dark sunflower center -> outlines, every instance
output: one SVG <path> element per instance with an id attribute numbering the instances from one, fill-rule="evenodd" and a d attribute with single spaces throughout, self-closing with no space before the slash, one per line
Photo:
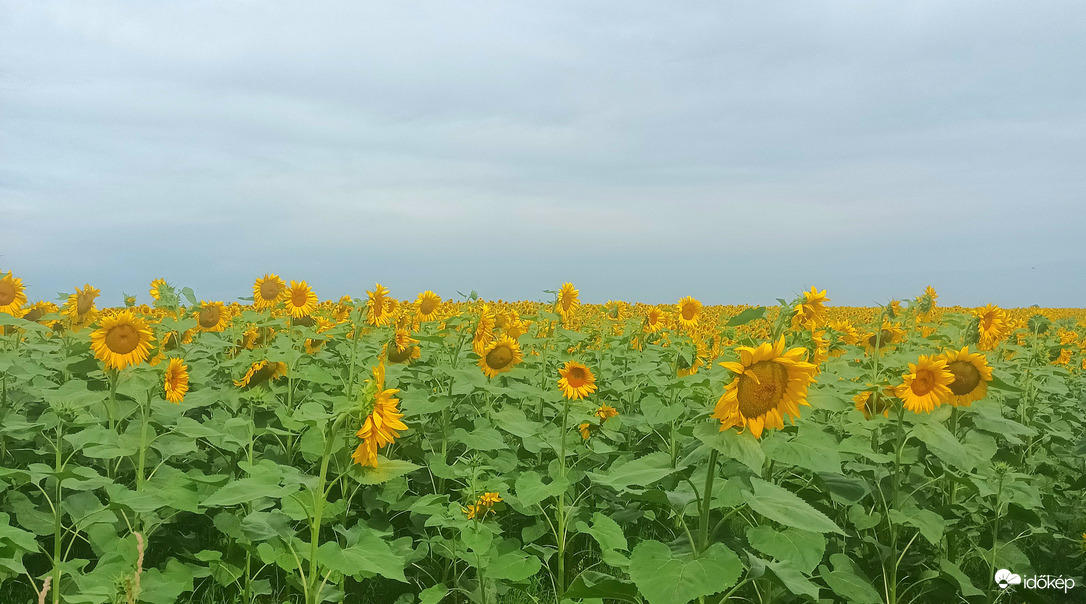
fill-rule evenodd
<path id="1" fill-rule="evenodd" d="M 420 305 L 420 312 L 424 315 L 429 315 L 435 311 L 438 303 L 435 299 L 429 298 L 425 298 Z"/>
<path id="2" fill-rule="evenodd" d="M 562 309 L 569 310 L 573 303 L 573 299 L 572 296 L 564 295 L 562 298 L 561 303 Z"/>
<path id="3" fill-rule="evenodd" d="M 991 329 L 995 319 L 994 313 L 986 313 L 981 320 L 982 324 L 982 328 L 986 331 Z"/>
<path id="4" fill-rule="evenodd" d="M 737 392 L 738 405 L 740 413 L 746 418 L 752 418 L 761 416 L 778 405 L 783 399 L 788 383 L 788 370 L 781 364 L 770 361 L 761 361 L 748 367 L 745 373 L 740 377 Z"/>
<path id="5" fill-rule="evenodd" d="M 261 284 L 259 289 L 262 299 L 267 300 L 274 300 L 278 298 L 280 291 L 278 284 L 273 281 L 266 281 Z"/>
<path id="6" fill-rule="evenodd" d="M 683 306 L 681 313 L 684 320 L 690 320 L 695 317 L 697 313 L 697 307 L 693 304 L 687 304 Z"/>
<path id="7" fill-rule="evenodd" d="M 583 386 L 587 383 L 587 376 L 585 370 L 579 367 L 574 367 L 569 372 L 566 378 L 567 382 L 571 387 L 576 388 Z"/>
<path id="8" fill-rule="evenodd" d="M 276 369 L 276 365 L 271 363 L 265 365 L 253 373 L 248 383 L 251 386 L 260 384 L 268 380 L 274 373 Z"/>
<path id="9" fill-rule="evenodd" d="M 935 381 L 934 374 L 930 371 L 919 371 L 911 384 L 911 389 L 914 394 L 918 396 L 924 396 L 931 392 L 935 386 Z"/>
<path id="10" fill-rule="evenodd" d="M 966 361 L 959 360 L 949 363 L 948 368 L 954 376 L 954 382 L 949 386 L 952 392 L 956 395 L 966 395 L 973 391 L 978 385 L 981 379 L 980 371 L 973 364 Z"/>
<path id="11" fill-rule="evenodd" d="M 493 369 L 502 369 L 508 366 L 513 360 L 514 356 L 512 350 L 507 346 L 498 346 L 486 355 L 486 362 L 489 367 Z"/>
<path id="12" fill-rule="evenodd" d="M 292 292 L 291 298 L 292 300 L 292 304 L 296 307 L 302 307 L 306 305 L 308 300 L 308 293 L 303 289 L 297 289 Z"/>
<path id="13" fill-rule="evenodd" d="M 6 282 L 0 281 L 0 305 L 7 305 L 13 302 L 16 297 L 16 292 L 13 286 Z"/>
<path id="14" fill-rule="evenodd" d="M 390 361 L 394 363 L 400 363 L 406 361 L 411 355 L 413 351 L 413 347 L 406 347 L 401 351 L 395 346 L 390 346 L 388 350 L 387 356 Z"/>
<path id="15" fill-rule="evenodd" d="M 219 323 L 221 316 L 221 310 L 216 306 L 206 306 L 200 309 L 198 321 L 200 325 L 205 328 L 211 328 L 215 326 Z"/>
<path id="16" fill-rule="evenodd" d="M 873 347 L 879 346 L 880 347 L 891 343 L 893 339 L 893 332 L 887 329 L 883 329 L 877 334 L 871 336 L 868 340 L 870 346 Z"/>
<path id="17" fill-rule="evenodd" d="M 39 320 L 45 313 L 40 309 L 32 309 L 25 314 L 23 318 L 26 320 L 35 322 Z M 0 297 L 0 304 L 4 304 L 2 297 Z"/>
<path id="18" fill-rule="evenodd" d="M 109 329 L 105 337 L 105 342 L 108 348 L 113 352 L 117 354 L 127 354 L 135 350 L 141 340 L 138 332 L 132 325 L 122 324 L 113 327 Z"/>
<path id="19" fill-rule="evenodd" d="M 77 296 L 77 303 L 76 307 L 78 314 L 85 314 L 90 311 L 93 306 L 95 295 L 91 293 L 82 293 Z"/>

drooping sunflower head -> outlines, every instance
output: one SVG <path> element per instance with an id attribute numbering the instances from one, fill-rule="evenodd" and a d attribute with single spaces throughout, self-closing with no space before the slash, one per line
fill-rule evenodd
<path id="1" fill-rule="evenodd" d="M 160 298 L 164 290 L 171 287 L 164 278 L 156 278 L 151 283 L 149 289 L 149 293 L 154 301 L 158 301 Z"/>
<path id="2" fill-rule="evenodd" d="M 991 350 L 1006 335 L 1009 326 L 1006 312 L 996 306 L 991 304 L 979 309 L 974 313 L 977 319 L 979 341 L 977 346 L 982 350 Z"/>
<path id="3" fill-rule="evenodd" d="M 903 374 L 903 383 L 895 388 L 895 393 L 903 402 L 905 408 L 915 413 L 923 412 L 929 413 L 936 407 L 948 401 L 952 393 L 949 387 L 954 381 L 954 376 L 948 368 L 946 359 L 932 355 L 920 355 L 917 364 L 908 363 L 909 371 Z"/>
<path id="4" fill-rule="evenodd" d="M 189 379 L 188 368 L 180 358 L 171 358 L 166 368 L 163 387 L 166 400 L 171 403 L 178 404 L 182 401 L 189 388 Z"/>
<path id="5" fill-rule="evenodd" d="M 700 314 L 702 310 L 702 303 L 689 295 L 680 299 L 678 303 L 678 320 L 681 326 L 687 329 L 691 329 L 697 327 Z"/>
<path id="6" fill-rule="evenodd" d="M 889 348 L 898 346 L 903 343 L 906 331 L 894 325 L 885 322 L 882 329 L 873 333 L 867 334 L 863 337 L 862 343 L 868 352 L 883 351 Z"/>
<path id="7" fill-rule="evenodd" d="M 204 332 L 221 332 L 226 329 L 229 323 L 229 312 L 222 302 L 211 302 L 201 301 L 199 308 L 194 313 L 197 323 L 198 330 Z"/>
<path id="8" fill-rule="evenodd" d="M 737 375 L 726 387 L 724 393 L 717 402 L 712 416 L 721 422 L 721 431 L 731 427 L 748 428 L 755 437 L 759 438 L 765 428 L 784 428 L 783 418 L 786 414 L 792 421 L 799 416 L 799 405 L 809 406 L 806 400 L 808 387 L 815 379 L 817 368 L 804 360 L 808 353 L 807 348 L 797 347 L 785 351 L 785 341 L 783 336 L 775 343 L 764 342 L 755 348 L 745 346 L 736 348 L 740 358 L 738 362 L 723 362 L 719 364 Z"/>
<path id="9" fill-rule="evenodd" d="M 595 412 L 594 415 L 602 421 L 605 421 L 611 418 L 619 415 L 618 411 L 613 407 L 603 403 Z"/>
<path id="10" fill-rule="evenodd" d="M 145 362 L 149 356 L 153 335 L 146 321 L 131 311 L 125 310 L 106 317 L 99 323 L 99 328 L 91 334 L 91 346 L 97 358 L 110 368 L 118 370 Z"/>
<path id="11" fill-rule="evenodd" d="M 896 396 L 892 387 L 886 386 L 882 390 L 874 389 L 865 390 L 853 397 L 855 408 L 863 414 L 868 421 L 877 415 L 882 415 L 888 417 Z"/>
<path id="12" fill-rule="evenodd" d="M 306 281 L 296 281 L 292 280 L 288 289 L 284 297 L 287 309 L 293 318 L 297 318 L 308 317 L 315 311 L 318 304 L 318 299 L 316 295 L 308 285 Z"/>
<path id="13" fill-rule="evenodd" d="M 43 318 L 47 315 L 59 312 L 59 309 L 55 303 L 45 301 L 41 301 L 35 303 L 24 309 L 22 319 L 35 322 L 41 322 Z M 56 321 L 46 321 L 51 326 Z"/>
<path id="14" fill-rule="evenodd" d="M 481 308 L 478 321 L 473 334 L 473 351 L 477 354 L 481 356 L 493 340 L 494 336 L 493 331 L 496 324 L 496 318 L 489 305 L 485 303 Z"/>
<path id="15" fill-rule="evenodd" d="M 10 271 L 5 275 L 0 273 L 0 312 L 15 316 L 19 316 L 20 310 L 27 302 L 27 298 L 25 294 L 25 290 L 21 279 L 13 277 Z"/>
<path id="16" fill-rule="evenodd" d="M 517 340 L 506 335 L 495 339 L 485 348 L 480 356 L 479 366 L 489 379 L 501 373 L 508 372 L 524 359 Z"/>
<path id="17" fill-rule="evenodd" d="M 282 300 L 286 293 L 286 284 L 278 275 L 270 274 L 266 274 L 262 277 L 255 280 L 253 288 L 254 306 L 258 309 L 265 309 L 274 307 Z"/>
<path id="18" fill-rule="evenodd" d="M 986 396 L 988 383 L 993 379 L 991 367 L 987 364 L 985 356 L 980 353 L 970 353 L 968 347 L 964 347 L 960 350 L 947 352 L 944 357 L 948 369 L 955 379 L 949 386 L 951 393 L 948 402 L 956 406 L 970 406 L 972 402 L 980 400 Z"/>
<path id="19" fill-rule="evenodd" d="M 262 360 L 251 364 L 242 378 L 234 381 L 235 386 L 248 389 L 272 381 L 277 380 L 286 375 L 288 369 L 286 364 L 282 362 L 273 362 L 266 360 Z"/>
<path id="20" fill-rule="evenodd" d="M 389 311 L 388 300 L 389 290 L 377 282 L 373 291 L 367 291 L 368 297 L 368 315 L 367 319 L 370 324 L 378 326 L 387 324 L 391 319 L 391 315 Z"/>
<path id="21" fill-rule="evenodd" d="M 418 295 L 416 300 L 417 314 L 419 319 L 423 321 L 428 321 L 436 318 L 438 311 L 442 302 L 441 297 L 430 290 L 426 290 Z"/>
<path id="22" fill-rule="evenodd" d="M 563 394 L 567 399 L 576 400 L 584 398 L 597 390 L 596 379 L 591 370 L 586 366 L 575 361 L 568 361 L 559 371 L 558 385 Z"/>
<path id="23" fill-rule="evenodd" d="M 355 463 L 377 467 L 377 450 L 390 444 L 400 436 L 399 432 L 409 429 L 402 421 L 403 414 L 398 411 L 398 400 L 394 396 L 399 389 L 384 389 L 385 373 L 383 363 L 373 368 L 373 380 L 368 380 L 360 396 L 357 409 L 364 418 L 362 427 L 358 430 L 357 435 L 363 441 L 352 456 Z"/>
<path id="24" fill-rule="evenodd" d="M 825 302 L 829 301 L 825 290 L 818 291 L 813 285 L 810 290 L 803 292 L 803 300 L 795 305 L 792 321 L 793 327 L 802 327 L 809 330 L 814 330 L 822 326 L 826 320 Z"/>

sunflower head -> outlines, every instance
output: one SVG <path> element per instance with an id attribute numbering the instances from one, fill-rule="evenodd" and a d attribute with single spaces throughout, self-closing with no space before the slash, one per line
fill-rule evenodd
<path id="1" fill-rule="evenodd" d="M 916 413 L 922 412 L 929 413 L 936 407 L 948 401 L 952 393 L 949 387 L 954 381 L 954 376 L 947 367 L 946 359 L 941 357 L 921 355 L 916 364 L 908 363 L 909 371 L 903 374 L 903 383 L 895 388 L 895 393 L 903 402 L 905 408 Z"/>
<path id="2" fill-rule="evenodd" d="M 276 380 L 286 375 L 287 371 L 287 365 L 282 362 L 271 362 L 267 360 L 262 360 L 250 365 L 245 374 L 241 379 L 234 381 L 235 386 L 247 389 Z"/>
<path id="3" fill-rule="evenodd" d="M 739 362 L 723 362 L 719 364 L 737 375 L 727 387 L 715 406 L 713 417 L 721 421 L 721 431 L 731 427 L 749 428 L 756 438 L 760 438 L 763 429 L 769 427 L 783 429 L 783 417 L 787 415 L 792 421 L 799 416 L 799 406 L 808 405 L 806 398 L 808 387 L 814 381 L 817 367 L 805 360 L 808 353 L 807 349 L 799 346 L 786 351 L 783 335 L 776 343 L 763 343 L 756 348 L 738 346 Z"/>
<path id="4" fill-rule="evenodd" d="M 229 322 L 229 317 L 225 305 L 221 302 L 209 302 L 201 301 L 199 308 L 193 313 L 197 321 L 197 328 L 203 332 L 221 332 L 226 329 Z"/>
<path id="5" fill-rule="evenodd" d="M 985 356 L 980 353 L 970 353 L 967 346 L 960 350 L 948 352 L 944 356 L 947 368 L 953 376 L 953 380 L 949 385 L 951 395 L 947 402 L 956 406 L 969 406 L 973 402 L 986 397 L 988 383 L 993 379 L 991 367 L 987 364 Z"/>
<path id="6" fill-rule="evenodd" d="M 697 327 L 699 317 L 703 307 L 702 303 L 693 297 L 688 296 L 680 299 L 678 303 L 678 320 L 680 325 L 685 328 L 690 329 Z"/>
<path id="7" fill-rule="evenodd" d="M 171 403 L 178 404 L 182 401 L 189 388 L 189 379 L 188 368 L 180 358 L 171 358 L 166 368 L 163 387 L 166 400 Z"/>
<path id="8" fill-rule="evenodd" d="M 501 373 L 508 372 L 524 359 L 517 340 L 505 335 L 494 340 L 485 348 L 480 356 L 479 365 L 488 378 L 492 378 Z"/>
<path id="9" fill-rule="evenodd" d="M 659 331 L 664 328 L 664 311 L 658 306 L 652 306 L 646 314 L 643 330 L 650 333 L 654 333 Z"/>
<path id="10" fill-rule="evenodd" d="M 27 299 L 21 279 L 13 277 L 12 273 L 9 271 L 6 275 L 0 274 L 0 312 L 15 316 L 19 316 L 21 308 L 27 303 Z"/>
<path id="11" fill-rule="evenodd" d="M 561 287 L 557 295 L 557 312 L 562 318 L 564 322 L 568 322 L 572 317 L 574 312 L 580 303 L 579 298 L 579 292 L 571 282 L 566 282 Z"/>
<path id="12" fill-rule="evenodd" d="M 576 400 L 584 398 L 597 390 L 595 377 L 588 367 L 575 361 L 568 361 L 559 371 L 558 385 L 563 394 L 567 399 Z"/>
<path id="13" fill-rule="evenodd" d="M 265 309 L 274 307 L 283 299 L 286 294 L 286 287 L 285 283 L 278 275 L 270 274 L 266 274 L 262 277 L 255 280 L 253 288 L 254 306 L 258 309 Z"/>
<path id="14" fill-rule="evenodd" d="M 284 296 L 286 307 L 292 318 L 297 319 L 310 316 L 315 311 L 318 304 L 318 299 L 316 295 L 308 285 L 306 281 L 292 281 Z"/>
<path id="15" fill-rule="evenodd" d="M 893 388 L 886 386 L 881 391 L 877 389 L 866 390 L 853 397 L 855 408 L 863 414 L 868 421 L 877 415 L 882 415 L 888 417 L 894 401 L 896 398 Z"/>
<path id="16" fill-rule="evenodd" d="M 430 290 L 426 290 L 418 295 L 416 301 L 417 313 L 419 320 L 428 321 L 436 318 L 438 310 L 442 302 L 441 297 Z"/>
<path id="17" fill-rule="evenodd" d="M 97 358 L 105 363 L 107 367 L 118 370 L 145 362 L 149 356 L 153 335 L 146 321 L 128 309 L 106 317 L 100 323 L 99 328 L 91 334 L 91 346 Z"/>

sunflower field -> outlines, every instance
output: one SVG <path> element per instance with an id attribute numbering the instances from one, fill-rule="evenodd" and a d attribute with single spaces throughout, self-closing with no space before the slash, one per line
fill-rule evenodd
<path id="1" fill-rule="evenodd" d="M 483 301 L 473 294 L 447 301 L 429 291 L 403 301 L 378 284 L 360 297 L 320 302 L 307 283 L 263 275 L 240 302 L 206 301 L 161 279 L 151 282 L 149 306 L 128 295 L 118 307 L 99 306 L 99 291 L 87 284 L 55 303 L 28 301 L 20 278 L 0 272 L 0 603 L 291 603 L 488 604 L 794 602 L 1086 602 L 1086 311 L 1074 309 L 943 308 L 931 287 L 914 299 L 866 308 L 828 306 L 827 292 L 812 288 L 774 307 L 705 306 L 690 296 L 671 304 L 583 304 L 569 282 L 536 302 Z M 1042 590 L 996 583 L 1001 568 L 1024 577 L 1062 577 Z"/>

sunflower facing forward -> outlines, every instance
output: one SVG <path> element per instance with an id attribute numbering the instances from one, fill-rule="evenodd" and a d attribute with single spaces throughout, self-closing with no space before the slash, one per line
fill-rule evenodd
<path id="1" fill-rule="evenodd" d="M 645 332 L 654 333 L 664 329 L 664 312 L 659 306 L 653 306 L 648 311 L 645 318 L 643 329 Z"/>
<path id="2" fill-rule="evenodd" d="M 21 279 L 13 277 L 10 271 L 5 275 L 0 275 L 0 312 L 6 313 L 15 316 L 19 316 L 21 308 L 27 303 L 27 299 Z"/>
<path id="3" fill-rule="evenodd" d="M 291 281 L 284 298 L 287 309 L 292 317 L 296 319 L 310 316 L 315 311 L 319 301 L 317 296 L 308 285 L 306 281 Z"/>
<path id="4" fill-rule="evenodd" d="M 198 329 L 203 332 L 221 332 L 226 329 L 229 321 L 229 314 L 222 302 L 208 302 L 202 301 L 198 310 L 194 312 Z"/>
<path id="5" fill-rule="evenodd" d="M 385 371 L 383 364 L 373 368 L 373 378 L 364 389 L 359 402 L 364 419 L 363 425 L 356 434 L 362 441 L 352 455 L 353 462 L 364 466 L 377 467 L 377 453 L 379 448 L 383 448 L 399 437 L 399 432 L 407 430 L 407 426 L 401 421 L 403 414 L 398 411 L 398 400 L 393 396 L 400 391 L 396 389 L 384 389 Z"/>
<path id="6" fill-rule="evenodd" d="M 748 428 L 756 438 L 760 438 L 764 429 L 769 427 L 783 429 L 783 415 L 788 415 L 792 421 L 799 416 L 799 405 L 809 406 L 806 397 L 809 385 L 814 382 L 818 367 L 804 360 L 808 352 L 806 348 L 798 347 L 785 351 L 785 341 L 783 335 L 775 344 L 763 343 L 756 348 L 743 346 L 735 348 L 740 358 L 740 362 L 724 362 L 718 363 L 737 375 L 725 388 L 724 393 L 717 402 L 712 416 L 721 422 L 721 431 L 731 427 Z"/>
<path id="7" fill-rule="evenodd" d="M 896 395 L 903 401 L 904 408 L 915 413 L 923 412 L 929 413 L 936 407 L 948 401 L 952 393 L 949 387 L 954 381 L 954 376 L 948 368 L 946 358 L 924 355 L 920 355 L 917 363 L 908 363 L 909 370 L 903 376 L 904 382 L 895 388 Z"/>
<path id="8" fill-rule="evenodd" d="M 978 347 L 982 350 L 991 350 L 1004 336 L 1008 330 L 1008 318 L 1006 312 L 996 306 L 990 304 L 985 307 L 976 310 L 974 314 L 978 319 L 978 334 L 979 340 Z"/>
<path id="9" fill-rule="evenodd" d="M 970 353 L 967 346 L 958 351 L 947 352 L 944 356 L 948 369 L 955 379 L 949 385 L 951 395 L 948 401 L 953 406 L 970 406 L 972 402 L 982 399 L 986 396 L 988 384 L 993 379 L 991 367 L 987 364 L 985 356 L 980 353 Z"/>
<path id="10" fill-rule="evenodd" d="M 566 399 L 577 400 L 583 398 L 596 391 L 595 377 L 588 367 L 575 361 L 568 361 L 559 371 L 560 378 L 558 382 L 559 387 Z"/>
<path id="11" fill-rule="evenodd" d="M 367 319 L 369 324 L 379 326 L 387 324 L 391 319 L 391 314 L 389 311 L 388 298 L 389 290 L 377 282 L 373 291 L 367 291 L 368 297 L 367 307 L 368 311 Z"/>
<path id="12" fill-rule="evenodd" d="M 180 403 L 189 389 L 189 379 L 188 368 L 180 358 L 171 358 L 167 366 L 164 377 L 164 388 L 165 399 L 169 402 L 176 404 Z"/>
<path id="13" fill-rule="evenodd" d="M 524 359 L 517 340 L 507 336 L 501 336 L 490 343 L 480 356 L 479 366 L 489 379 L 501 373 L 509 371 Z"/>
<path id="14" fill-rule="evenodd" d="M 127 310 L 105 317 L 100 323 L 99 328 L 91 334 L 91 346 L 97 358 L 105 363 L 107 367 L 118 370 L 145 362 L 149 356 L 153 335 L 146 321 L 132 312 Z"/>
<path id="15" fill-rule="evenodd" d="M 696 328 L 698 324 L 698 319 L 702 310 L 702 303 L 689 295 L 680 299 L 678 303 L 678 322 L 683 328 L 690 329 Z"/>
<path id="16" fill-rule="evenodd" d="M 258 278 L 254 283 L 253 289 L 254 305 L 257 309 L 265 309 L 274 307 L 284 296 L 286 292 L 286 286 L 284 282 L 278 275 L 270 274 L 265 274 L 262 278 Z"/>
<path id="17" fill-rule="evenodd" d="M 420 321 L 427 321 L 435 319 L 442 300 L 441 297 L 430 290 L 426 290 L 418 295 L 416 302 L 417 316 Z"/>

